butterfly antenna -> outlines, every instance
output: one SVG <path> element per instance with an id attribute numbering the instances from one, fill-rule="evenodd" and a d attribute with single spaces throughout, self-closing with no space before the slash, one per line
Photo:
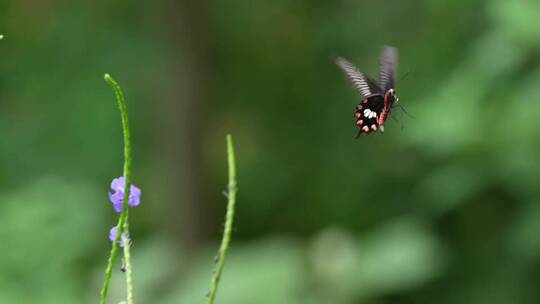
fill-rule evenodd
<path id="1" fill-rule="evenodd" d="M 409 70 L 408 69 L 405 73 L 405 74 L 402 75 L 400 79 L 400 81 L 404 80 L 409 75 L 411 71 Z"/>
<path id="2" fill-rule="evenodd" d="M 404 113 L 408 116 L 413 119 L 416 119 L 416 117 L 407 112 L 405 108 L 400 104 L 396 104 L 397 108 L 398 106 L 402 111 L 402 113 Z"/>
<path id="3" fill-rule="evenodd" d="M 404 111 L 399 112 L 401 113 L 401 119 L 400 123 L 401 131 L 405 130 L 404 129 L 404 118 L 403 120 Z"/>
<path id="4" fill-rule="evenodd" d="M 399 120 L 395 117 L 391 114 L 393 113 L 390 113 L 390 117 L 397 123 L 399 123 Z"/>
<path id="5" fill-rule="evenodd" d="M 401 120 L 392 115 L 392 114 L 391 112 L 389 116 L 398 124 L 399 124 L 399 125 L 402 131 L 404 129 L 403 116 L 403 112 L 401 112 Z"/>

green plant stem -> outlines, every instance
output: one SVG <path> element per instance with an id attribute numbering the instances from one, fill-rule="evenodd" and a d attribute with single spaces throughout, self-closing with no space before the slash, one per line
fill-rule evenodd
<path id="1" fill-rule="evenodd" d="M 113 89 L 121 116 L 124 145 L 124 162 L 123 175 L 125 179 L 125 185 L 122 210 L 119 217 L 117 225 L 117 233 L 111 249 L 106 268 L 104 280 L 100 295 L 100 304 L 105 304 L 109 285 L 112 274 L 112 269 L 118 253 L 119 241 L 123 233 L 129 231 L 128 216 L 128 206 L 129 192 L 131 181 L 131 149 L 129 124 L 124 96 L 119 85 L 109 74 L 105 74 L 104 79 Z M 124 245 L 124 255 L 126 266 L 126 279 L 128 304 L 133 304 L 132 285 L 130 255 L 130 246 L 127 241 Z M 129 273 L 127 270 L 129 264 Z"/>
<path id="2" fill-rule="evenodd" d="M 207 298 L 207 304 L 212 304 L 215 298 L 224 265 L 226 255 L 231 238 L 235 207 L 237 190 L 236 173 L 235 158 L 232 137 L 229 133 L 227 136 L 228 171 L 229 178 L 227 195 L 228 201 L 226 214 L 225 227 L 219 251 L 217 257 L 216 264 L 211 281 L 210 289 Z"/>
<path id="3" fill-rule="evenodd" d="M 133 295 L 132 271 L 131 260 L 131 256 L 130 252 L 131 242 L 128 237 L 124 242 L 124 256 L 125 264 L 126 280 L 127 300 L 127 304 L 134 304 Z M 128 213 L 126 211 L 126 219 L 124 223 L 124 231 L 129 231 Z"/>

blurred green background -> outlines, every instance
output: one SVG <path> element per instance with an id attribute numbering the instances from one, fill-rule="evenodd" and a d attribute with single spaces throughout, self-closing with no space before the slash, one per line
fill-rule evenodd
<path id="1" fill-rule="evenodd" d="M 540 303 L 540 167 L 540 103 L 540 1 L 477 0 L 467 1 L 383 1 L 231 0 L 131 1 L 1 0 L 0 13 L 0 87 L 0 303 L 96 303 L 110 246 L 107 236 L 116 219 L 106 195 L 111 180 L 122 173 L 122 148 L 120 120 L 112 92 L 102 79 L 108 71 L 124 88 L 133 130 L 134 183 L 143 189 L 142 204 L 131 213 L 135 291 L 137 303 L 203 303 L 209 283 L 214 255 L 218 248 L 226 202 L 222 193 L 226 184 L 225 133 L 234 134 L 238 161 L 239 199 L 233 240 L 216 303 L 252 304 L 459 303 Z M 404 129 L 389 119 L 384 136 L 376 134 L 355 139 L 353 109 L 359 98 L 332 60 L 338 55 L 346 57 L 371 76 L 377 75 L 378 53 L 384 44 L 395 45 L 400 51 L 397 90 L 401 102 L 416 119 L 403 117 Z M 118 303 L 126 293 L 119 263 L 113 276 L 109 303 Z"/>

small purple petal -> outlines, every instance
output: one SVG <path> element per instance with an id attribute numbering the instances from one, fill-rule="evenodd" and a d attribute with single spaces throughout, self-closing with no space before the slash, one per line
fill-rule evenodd
<path id="1" fill-rule="evenodd" d="M 122 205 L 124 195 L 125 179 L 123 176 L 112 179 L 111 188 L 114 191 L 108 193 L 109 199 L 112 204 L 115 211 L 117 212 L 121 212 L 123 206 Z M 130 191 L 129 195 L 128 204 L 130 207 L 134 207 L 140 205 L 140 198 L 142 191 L 137 186 L 130 184 Z"/>
<path id="2" fill-rule="evenodd" d="M 116 213 L 120 213 L 122 211 L 123 205 L 122 201 L 115 203 L 113 203 L 113 208 Z"/>
<path id="3" fill-rule="evenodd" d="M 117 200 L 117 193 L 119 192 L 110 192 L 108 193 L 109 201 L 114 204 Z"/>
<path id="4" fill-rule="evenodd" d="M 112 204 L 114 209 L 116 212 L 120 212 L 122 209 L 123 196 L 123 192 L 118 191 L 114 193 L 109 193 L 109 199 Z"/>
<path id="5" fill-rule="evenodd" d="M 115 226 L 111 228 L 109 234 L 109 239 L 113 242 L 114 242 L 117 234 L 117 226 Z M 120 238 L 119 241 L 119 246 L 123 248 L 126 240 L 129 240 L 129 235 L 124 232 Z"/>
<path id="6" fill-rule="evenodd" d="M 128 201 L 129 206 L 131 207 L 135 207 L 139 205 L 140 203 L 140 198 L 138 197 L 130 197 Z"/>
<path id="7" fill-rule="evenodd" d="M 130 193 L 128 203 L 131 207 L 134 207 L 140 204 L 140 202 L 141 190 L 137 187 L 133 185 L 131 185 L 130 189 Z"/>
<path id="8" fill-rule="evenodd" d="M 111 241 L 115 241 L 116 236 L 117 232 L 117 226 L 115 226 L 111 228 L 109 234 L 109 238 Z"/>
<path id="9" fill-rule="evenodd" d="M 113 179 L 111 183 L 111 189 L 117 191 L 124 191 L 125 183 L 125 178 L 122 176 Z"/>
<path id="10" fill-rule="evenodd" d="M 123 197 L 124 193 L 120 191 L 116 191 L 118 192 L 110 193 L 109 194 L 109 198 L 110 202 L 114 204 L 117 203 L 121 202 L 123 199 Z"/>
<path id="11" fill-rule="evenodd" d="M 132 184 L 130 186 L 130 195 L 139 196 L 141 195 L 141 189 L 136 186 Z"/>

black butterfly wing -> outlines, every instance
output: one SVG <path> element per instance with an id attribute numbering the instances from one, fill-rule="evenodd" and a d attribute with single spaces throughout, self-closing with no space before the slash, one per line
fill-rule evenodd
<path id="1" fill-rule="evenodd" d="M 371 96 L 378 94 L 382 94 L 381 89 L 372 81 L 361 72 L 348 61 L 343 58 L 339 57 L 336 59 L 336 63 L 340 69 L 344 71 L 355 87 L 359 92 L 363 99 L 367 99 Z"/>
<path id="2" fill-rule="evenodd" d="M 379 63 L 379 85 L 381 89 L 385 92 L 390 89 L 394 89 L 394 80 L 396 72 L 397 60 L 398 60 L 397 49 L 393 47 L 385 46 L 382 51 L 380 56 Z"/>

